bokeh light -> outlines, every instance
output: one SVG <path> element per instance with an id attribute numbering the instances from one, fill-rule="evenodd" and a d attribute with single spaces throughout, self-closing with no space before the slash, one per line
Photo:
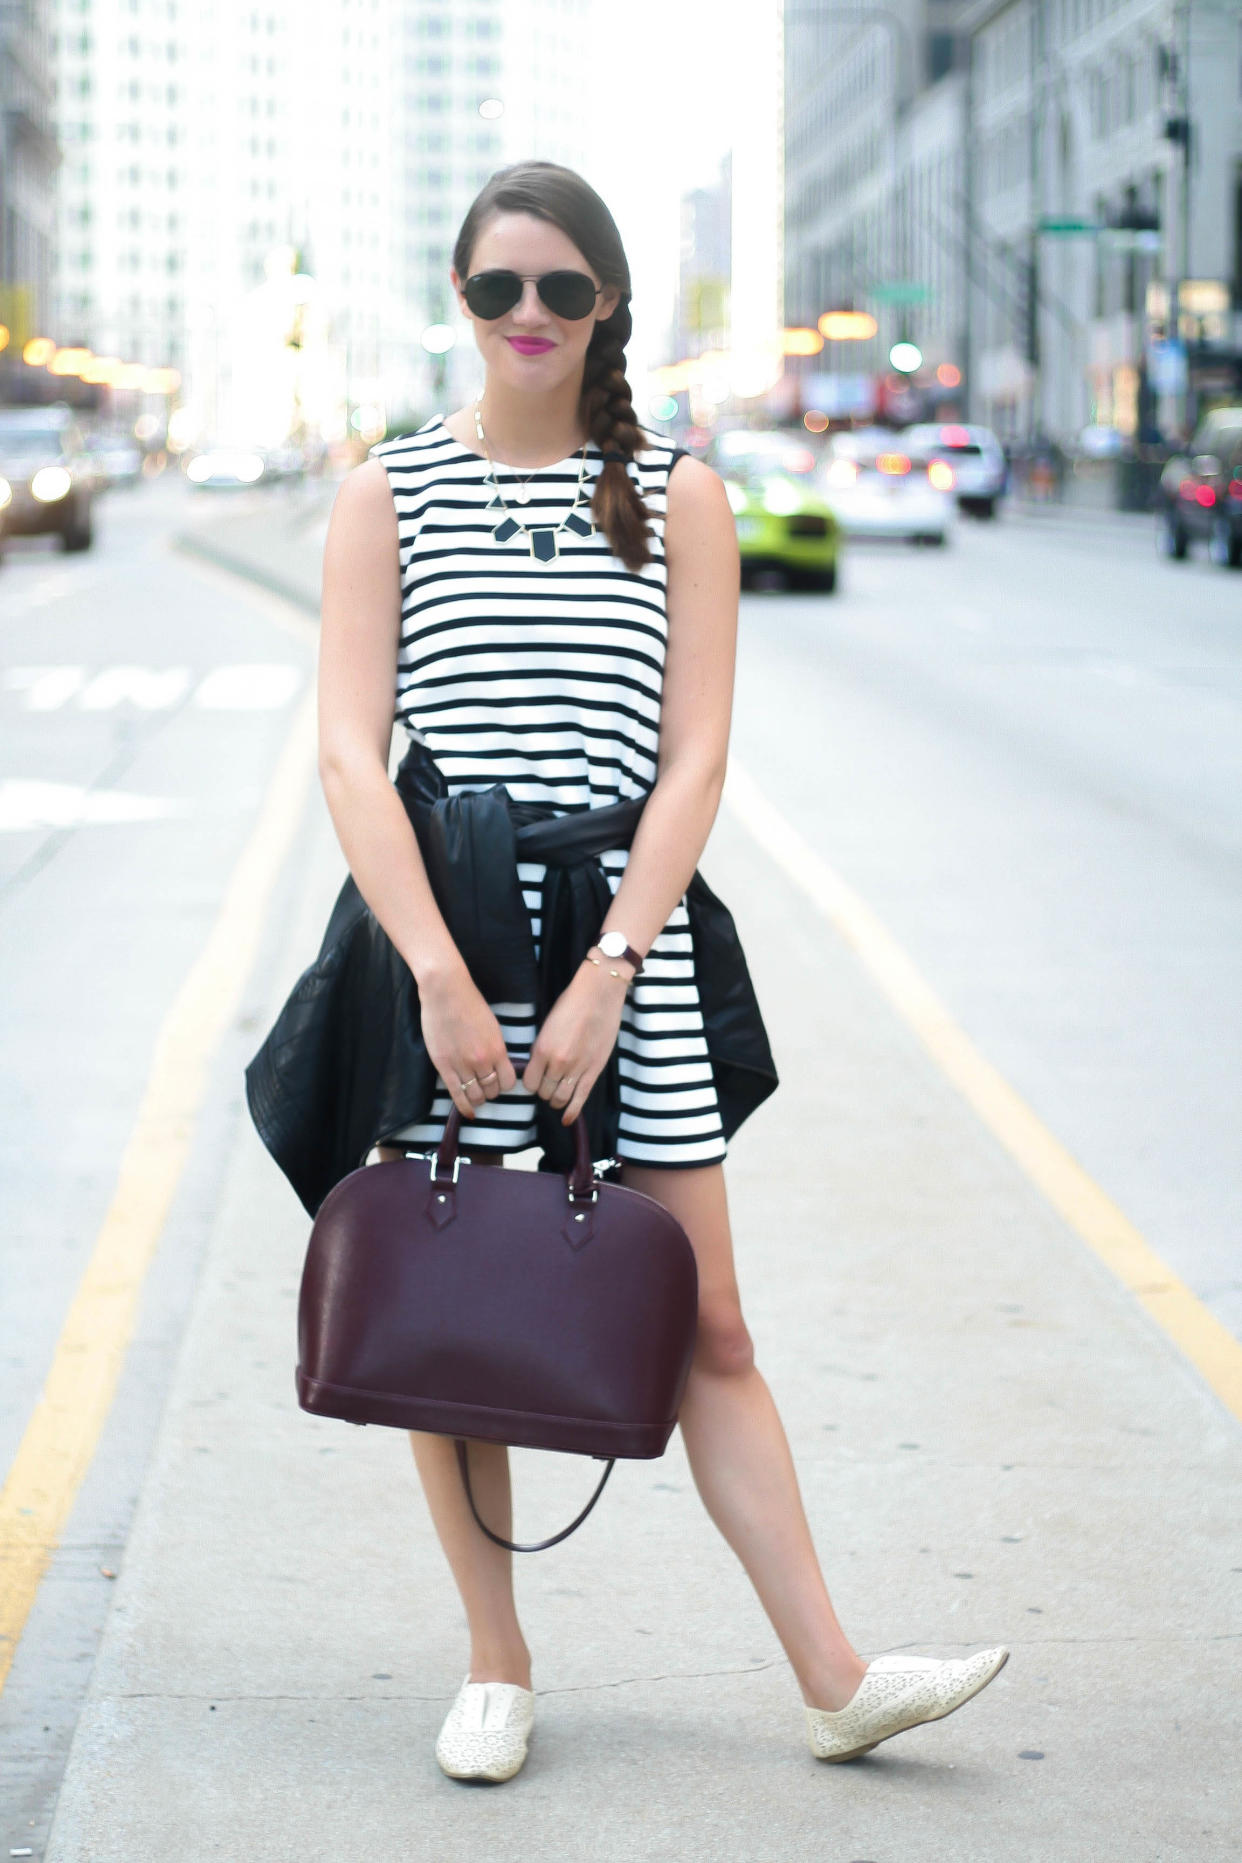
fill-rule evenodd
<path id="1" fill-rule="evenodd" d="M 857 341 L 868 340 L 876 335 L 878 327 L 876 319 L 870 313 L 840 310 L 823 313 L 818 320 L 818 330 L 828 341 Z"/>

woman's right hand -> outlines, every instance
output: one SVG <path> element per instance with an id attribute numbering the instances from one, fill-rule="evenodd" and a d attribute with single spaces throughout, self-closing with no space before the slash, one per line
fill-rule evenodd
<path id="1" fill-rule="evenodd" d="M 517 1080 L 498 1021 L 463 964 L 442 975 L 419 978 L 418 985 L 423 1040 L 433 1064 L 462 1116 L 473 1120 L 476 1109 L 486 1101 L 513 1089 Z"/>

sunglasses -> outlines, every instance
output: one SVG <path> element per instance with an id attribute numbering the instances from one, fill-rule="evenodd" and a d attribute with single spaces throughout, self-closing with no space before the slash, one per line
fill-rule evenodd
<path id="1" fill-rule="evenodd" d="M 563 319 L 578 321 L 590 315 L 603 288 L 597 287 L 588 275 L 574 270 L 555 270 L 534 279 L 540 299 L 553 314 Z M 482 320 L 495 320 L 514 308 L 520 302 L 526 278 L 510 270 L 498 269 L 470 275 L 463 286 L 463 294 L 471 311 Z"/>

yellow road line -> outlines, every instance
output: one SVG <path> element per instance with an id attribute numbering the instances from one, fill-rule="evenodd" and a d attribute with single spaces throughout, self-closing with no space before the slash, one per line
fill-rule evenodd
<path id="1" fill-rule="evenodd" d="M 974 1111 L 1073 1230 L 1147 1310 L 1235 1417 L 1242 1421 L 1242 1344 L 1211 1314 L 996 1069 L 980 1053 L 865 901 L 842 879 L 763 794 L 749 774 L 731 758 L 724 799 L 731 812 L 833 926 Z"/>
<path id="2" fill-rule="evenodd" d="M 107 1418 L 134 1324 L 142 1287 L 187 1158 L 213 1055 L 237 1007 L 256 954 L 271 893 L 302 814 L 314 765 L 315 699 L 311 690 L 299 705 L 255 826 L 231 875 L 214 926 L 161 1026 L 145 1091 L 122 1158 L 112 1199 L 58 1341 L 49 1373 L 0 1495 L 0 1690 L 4 1686 L 22 1630 Z"/>

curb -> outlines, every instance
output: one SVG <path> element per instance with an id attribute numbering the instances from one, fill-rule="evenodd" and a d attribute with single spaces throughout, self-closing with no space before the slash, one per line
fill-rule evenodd
<path id="1" fill-rule="evenodd" d="M 309 498 L 290 509 L 238 513 L 176 532 L 170 540 L 173 548 L 241 576 L 296 605 L 317 620 L 320 612 L 320 569 L 323 540 L 317 539 L 308 549 L 304 534 L 326 520 L 332 499 L 326 496 Z M 309 568 L 310 575 L 287 571 L 280 565 L 286 552 Z"/>

